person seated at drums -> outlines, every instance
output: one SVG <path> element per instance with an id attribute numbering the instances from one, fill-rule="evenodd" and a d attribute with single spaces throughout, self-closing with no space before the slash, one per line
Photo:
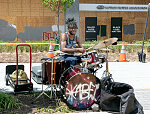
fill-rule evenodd
<path id="1" fill-rule="evenodd" d="M 65 63 L 66 67 L 68 67 L 73 66 L 79 63 L 81 63 L 81 56 L 75 56 L 74 54 L 75 52 L 84 53 L 85 51 L 85 50 L 81 43 L 79 38 L 76 34 L 78 28 L 77 25 L 76 20 L 75 22 L 74 18 L 68 18 L 66 22 L 68 30 L 68 32 L 62 33 L 60 39 L 60 50 L 65 53 L 68 53 L 66 54 L 60 55 L 65 59 L 66 65 Z"/>

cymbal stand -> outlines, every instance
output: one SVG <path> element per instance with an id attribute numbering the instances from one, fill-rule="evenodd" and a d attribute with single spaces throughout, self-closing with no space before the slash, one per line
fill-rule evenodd
<path id="1" fill-rule="evenodd" d="M 106 69 L 103 73 L 102 77 L 103 79 L 108 77 L 109 79 L 114 80 L 112 78 L 112 74 L 109 73 L 108 60 L 108 55 L 109 49 L 107 45 L 106 44 L 108 42 L 103 42 L 105 45 L 106 49 Z"/>
<path id="2" fill-rule="evenodd" d="M 107 45 L 106 47 L 106 70 L 103 72 L 101 82 L 102 80 L 102 87 L 105 91 L 110 92 L 111 84 L 113 81 L 112 74 L 109 73 L 108 62 L 108 53 L 109 51 Z"/>
<path id="3" fill-rule="evenodd" d="M 106 72 L 105 76 L 108 76 L 109 72 L 108 65 L 108 51 L 109 53 L 108 49 L 107 51 L 108 47 L 106 47 Z"/>
<path id="4" fill-rule="evenodd" d="M 105 76 L 108 76 L 109 75 L 108 62 L 108 55 L 109 49 L 108 51 L 108 46 L 106 44 L 108 43 L 106 41 L 102 42 L 105 44 L 106 50 L 106 69 L 103 74 L 105 74 Z"/>

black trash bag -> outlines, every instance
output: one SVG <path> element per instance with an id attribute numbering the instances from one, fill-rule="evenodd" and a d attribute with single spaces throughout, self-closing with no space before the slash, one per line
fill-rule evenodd
<path id="1" fill-rule="evenodd" d="M 101 93 L 99 101 L 99 103 L 101 110 L 106 111 L 107 111 L 117 114 L 144 114 L 143 112 L 143 108 L 140 104 L 135 97 L 135 95 L 134 95 L 132 86 L 128 85 L 128 84 L 116 82 L 112 82 L 110 88 L 107 90 L 103 88 L 101 89 Z"/>
<path id="2" fill-rule="evenodd" d="M 139 62 L 141 62 L 145 63 L 146 58 L 146 54 L 141 52 L 138 52 L 138 56 Z"/>

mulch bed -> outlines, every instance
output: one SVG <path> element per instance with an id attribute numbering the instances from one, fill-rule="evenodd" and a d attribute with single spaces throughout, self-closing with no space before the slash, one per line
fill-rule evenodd
<path id="1" fill-rule="evenodd" d="M 16 53 L 0 53 L 0 63 L 16 63 Z M 36 53 L 32 53 L 32 63 L 40 63 L 42 58 L 46 58 L 47 56 L 47 52 L 40 52 Z M 30 58 L 29 53 L 19 53 L 19 57 L 17 58 L 19 58 L 19 62 L 22 63 L 29 63 Z M 137 62 L 139 61 L 138 58 L 138 54 L 136 53 L 126 53 L 126 57 L 127 61 L 133 62 Z M 111 62 L 116 62 L 119 58 L 119 53 L 109 53 L 108 56 L 108 60 Z M 146 60 L 147 62 L 150 61 L 150 53 L 146 53 Z M 104 53 L 99 53 L 102 54 L 107 55 Z"/>
<path id="2" fill-rule="evenodd" d="M 43 95 L 36 100 L 37 101 L 32 102 L 40 93 L 35 95 L 35 93 L 22 93 L 20 94 L 15 94 L 15 95 L 19 100 L 22 104 L 21 108 L 19 109 L 8 110 L 6 111 L 0 112 L 0 114 L 2 113 L 3 114 L 10 114 L 10 111 L 13 114 L 42 114 L 40 113 L 45 114 L 51 114 L 50 112 L 39 110 L 41 111 L 38 111 L 39 109 L 44 108 L 44 109 L 50 107 L 55 110 L 58 106 L 57 107 L 56 101 L 53 97 L 53 99 L 50 99 L 44 95 Z M 59 96 L 58 96 L 60 101 L 62 102 L 60 103 L 64 103 L 60 105 L 62 106 L 62 105 L 66 107 L 67 107 L 67 106 L 63 99 Z M 76 113 L 83 112 L 92 112 L 92 110 L 88 110 L 78 111 L 74 110 L 72 111 Z M 58 111 L 58 112 L 53 113 L 55 114 L 64 114 L 64 112 L 63 112 Z M 47 94 L 50 95 L 50 93 Z"/>

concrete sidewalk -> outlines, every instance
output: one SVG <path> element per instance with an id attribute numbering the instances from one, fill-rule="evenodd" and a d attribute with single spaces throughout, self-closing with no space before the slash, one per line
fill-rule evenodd
<path id="1" fill-rule="evenodd" d="M 116 82 L 126 83 L 130 85 L 134 88 L 134 92 L 137 99 L 143 107 L 145 114 L 150 114 L 150 69 L 150 63 L 131 62 L 109 62 L 109 72 L 111 73 L 114 80 Z M 6 86 L 5 81 L 6 64 L 7 65 L 11 65 L 16 63 L 0 63 L 0 72 L 1 76 L 0 81 L 0 85 L 1 89 L 2 89 L 7 92 L 13 92 L 13 90 L 10 86 Z M 104 66 L 102 68 L 97 71 L 96 75 L 100 80 L 105 69 L 105 64 L 101 64 Z M 38 84 L 32 80 L 34 89 L 34 91 L 41 91 L 42 86 Z M 29 77 L 29 64 L 27 63 L 23 63 L 23 64 L 25 67 L 25 71 Z M 106 114 L 106 112 L 92 112 L 92 114 L 97 114 L 103 113 L 101 114 Z M 33 63 L 32 66 L 37 66 L 41 65 L 41 63 Z M 46 87 L 47 86 L 43 87 L 46 88 Z M 91 112 L 87 113 L 90 114 L 90 113 Z"/>

